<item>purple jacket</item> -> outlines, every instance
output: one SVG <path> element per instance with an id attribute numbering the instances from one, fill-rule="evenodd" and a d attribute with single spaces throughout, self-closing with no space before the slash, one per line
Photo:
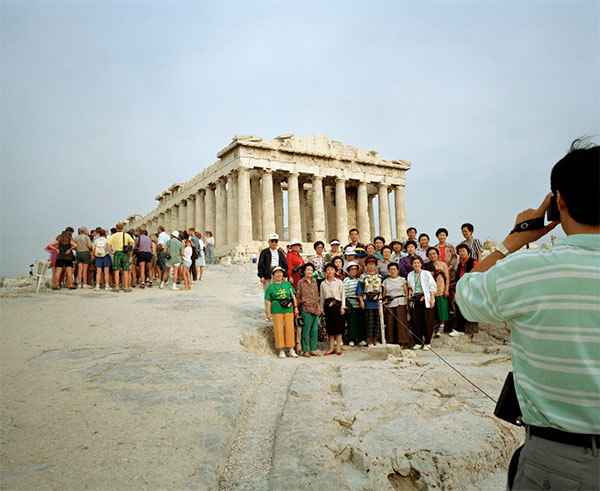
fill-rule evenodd
<path id="1" fill-rule="evenodd" d="M 402 277 L 407 278 L 408 274 L 413 270 L 411 263 L 411 259 L 413 259 L 409 256 L 405 256 L 401 258 L 400 257 L 399 266 L 399 275 Z"/>

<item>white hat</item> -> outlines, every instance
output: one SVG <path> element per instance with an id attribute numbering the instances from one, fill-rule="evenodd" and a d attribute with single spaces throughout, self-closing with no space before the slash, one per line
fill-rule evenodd
<path id="1" fill-rule="evenodd" d="M 301 245 L 301 243 L 298 239 L 295 239 L 291 240 L 289 245 L 291 246 L 296 245 Z"/>
<path id="2" fill-rule="evenodd" d="M 331 241 L 330 244 L 331 245 L 340 245 L 340 244 L 339 240 L 335 239 Z"/>
<path id="3" fill-rule="evenodd" d="M 279 240 L 279 238 L 278 234 L 270 234 L 269 237 L 269 241 L 272 240 Z"/>
<path id="4" fill-rule="evenodd" d="M 179 237 L 179 232 L 176 230 L 172 232 L 171 235 L 177 238 Z"/>
<path id="5" fill-rule="evenodd" d="M 360 268 L 359 263 L 355 261 L 350 261 L 346 266 L 346 272 L 348 272 L 349 268 L 353 266 Z"/>
<path id="6" fill-rule="evenodd" d="M 351 246 L 347 246 L 345 251 L 345 255 L 355 255 L 355 248 Z"/>
<path id="7" fill-rule="evenodd" d="M 272 273 L 274 273 L 276 271 L 284 271 L 283 267 L 277 266 L 272 269 Z"/>

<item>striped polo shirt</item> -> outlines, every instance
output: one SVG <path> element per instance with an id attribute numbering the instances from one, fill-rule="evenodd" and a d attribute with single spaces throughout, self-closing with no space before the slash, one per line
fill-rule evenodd
<path id="1" fill-rule="evenodd" d="M 583 234 L 568 236 L 564 242 L 551 248 L 519 251 L 499 261 L 485 273 L 468 273 L 457 283 L 456 297 L 462 313 L 469 321 L 490 322 L 508 321 L 511 327 L 512 359 L 516 391 L 525 423 L 536 426 L 557 428 L 566 432 L 600 434 L 600 235 Z"/>

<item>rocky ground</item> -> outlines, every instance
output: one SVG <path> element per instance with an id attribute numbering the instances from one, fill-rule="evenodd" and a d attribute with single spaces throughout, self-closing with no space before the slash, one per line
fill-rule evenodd
<path id="1" fill-rule="evenodd" d="M 35 291 L 28 280 L 6 280 L 0 292 L 1 314 L 0 488 L 5 489 L 353 489 L 437 489 L 460 490 L 503 489 L 505 471 L 510 455 L 522 438 L 521 432 L 493 417 L 494 403 L 430 352 L 401 352 L 394 346 L 373 349 L 345 347 L 344 356 L 279 360 L 273 352 L 271 331 L 262 311 L 262 290 L 250 266 L 214 266 L 190 292 L 150 289 L 124 294 L 85 290 Z M 483 325 L 474 337 L 435 339 L 432 348 L 493 397 L 497 397 L 510 366 L 507 327 L 502 325 Z"/>

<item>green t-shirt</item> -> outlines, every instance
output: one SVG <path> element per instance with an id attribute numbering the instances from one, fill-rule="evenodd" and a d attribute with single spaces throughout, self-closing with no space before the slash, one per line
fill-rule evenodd
<path id="1" fill-rule="evenodd" d="M 270 284 L 265 292 L 265 300 L 271 300 L 271 314 L 277 314 L 293 312 L 293 303 L 287 308 L 283 308 L 276 299 L 291 299 L 294 294 L 296 293 L 293 287 L 289 282 L 285 280 L 278 284 L 274 282 Z"/>
<path id="2" fill-rule="evenodd" d="M 181 263 L 182 258 L 181 257 L 181 253 L 183 250 L 183 246 L 182 242 L 175 238 L 171 238 L 166 244 L 166 252 L 172 257 L 166 261 L 171 264 L 177 264 Z"/>

